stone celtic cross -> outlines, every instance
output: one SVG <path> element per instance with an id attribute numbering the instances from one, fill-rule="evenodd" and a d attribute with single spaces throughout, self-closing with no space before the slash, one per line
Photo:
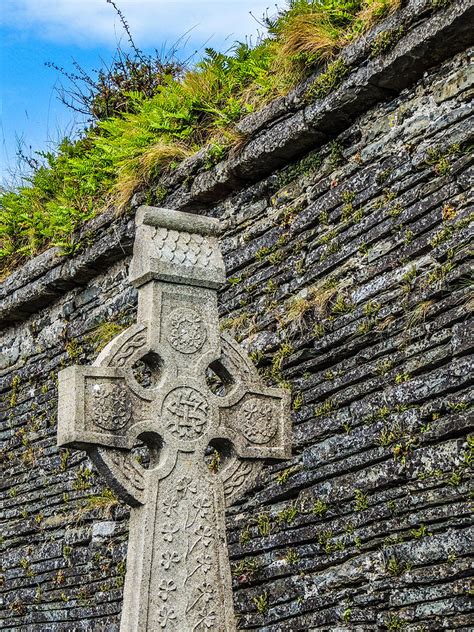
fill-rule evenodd
<path id="1" fill-rule="evenodd" d="M 160 208 L 142 207 L 137 213 L 137 231 L 129 279 L 139 289 L 138 322 L 112 340 L 91 366 L 72 366 L 60 372 L 58 444 L 87 450 L 92 460 L 118 495 L 132 507 L 121 632 L 152 632 L 159 631 L 192 632 L 200 630 L 235 631 L 230 570 L 226 545 L 224 507 L 245 489 L 260 466 L 261 459 L 286 458 L 290 453 L 290 424 L 288 395 L 280 390 L 265 387 L 245 353 L 232 339 L 218 330 L 217 290 L 225 281 L 225 271 L 217 240 L 219 221 Z M 211 471 L 205 457 L 213 447 L 225 446 L 227 454 L 217 472 Z M 138 440 L 147 444 L 151 456 L 148 469 L 139 464 L 132 451 Z M 212 389 L 206 377 L 210 370 L 221 379 L 221 389 Z M 147 379 L 138 379 L 136 365 L 148 367 Z"/>

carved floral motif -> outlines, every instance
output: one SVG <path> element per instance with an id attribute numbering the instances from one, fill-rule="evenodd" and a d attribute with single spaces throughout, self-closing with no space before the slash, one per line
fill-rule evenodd
<path id="1" fill-rule="evenodd" d="M 161 565 L 165 570 L 169 570 L 172 565 L 180 562 L 181 558 L 176 551 L 164 551 L 161 556 Z"/>
<path id="2" fill-rule="evenodd" d="M 212 504 L 210 499 L 203 496 L 201 496 L 193 501 L 193 507 L 197 509 L 197 515 L 202 519 L 206 518 L 210 512 Z"/>
<path id="3" fill-rule="evenodd" d="M 161 532 L 163 535 L 163 539 L 167 542 L 172 542 L 174 538 L 174 534 L 175 534 L 179 531 L 178 527 L 175 527 L 173 523 L 170 522 L 164 523 L 161 528 Z"/>
<path id="4" fill-rule="evenodd" d="M 199 620 L 193 628 L 193 632 L 196 630 L 212 629 L 215 628 L 216 614 L 214 610 L 208 610 L 204 607 L 199 613 Z"/>
<path id="5" fill-rule="evenodd" d="M 242 409 L 243 419 L 242 433 L 251 441 L 258 444 L 263 444 L 268 442 L 273 438 L 277 431 L 278 427 L 278 419 L 274 416 L 272 406 L 263 402 L 257 398 L 251 398 L 246 401 Z"/>
<path id="6" fill-rule="evenodd" d="M 110 431 L 119 430 L 126 426 L 132 419 L 132 404 L 127 392 L 123 386 L 116 384 L 112 386 L 101 384 L 94 384 L 92 391 L 92 403 L 90 408 L 93 416 L 93 423 L 102 428 Z"/>
<path id="7" fill-rule="evenodd" d="M 205 425 L 207 421 L 208 409 L 208 403 L 206 399 L 200 392 L 193 388 L 184 386 L 175 388 L 166 397 L 163 404 L 165 424 L 170 429 L 172 433 L 183 439 L 194 439 L 198 437 L 203 433 Z"/>
<path id="8" fill-rule="evenodd" d="M 185 476 L 179 480 L 177 484 L 177 490 L 183 494 L 183 496 L 187 496 L 188 492 L 191 494 L 195 494 L 197 491 L 197 487 L 194 481 L 188 476 Z"/>
<path id="9" fill-rule="evenodd" d="M 159 623 L 161 628 L 165 628 L 171 620 L 175 620 L 177 618 L 174 609 L 165 605 L 159 611 Z"/>
<path id="10" fill-rule="evenodd" d="M 160 580 L 157 590 L 158 599 L 164 606 L 158 608 L 156 618 L 159 628 L 174 629 L 180 623 L 179 619 L 181 610 L 178 598 L 184 589 L 187 630 L 217 630 L 221 621 L 216 604 L 216 575 L 218 571 L 218 551 L 217 524 L 214 516 L 216 508 L 213 493 L 198 493 L 199 483 L 189 475 L 180 476 L 172 486 L 167 485 L 164 498 L 160 502 L 159 514 L 162 518 L 159 529 L 165 545 L 159 552 L 159 563 L 166 576 Z"/>
<path id="11" fill-rule="evenodd" d="M 175 496 L 168 496 L 163 502 L 165 515 L 169 517 L 178 513 L 177 511 L 178 503 L 178 498 Z"/>
<path id="12" fill-rule="evenodd" d="M 172 580 L 167 580 L 165 579 L 160 582 L 159 588 L 159 596 L 163 601 L 167 601 L 170 593 L 176 591 L 177 589 L 176 583 Z"/>
<path id="13" fill-rule="evenodd" d="M 181 308 L 173 311 L 169 317 L 168 336 L 168 340 L 172 347 L 178 351 L 185 354 L 191 354 L 201 349 L 206 339 L 206 330 L 202 318 L 193 310 L 186 308 Z"/>

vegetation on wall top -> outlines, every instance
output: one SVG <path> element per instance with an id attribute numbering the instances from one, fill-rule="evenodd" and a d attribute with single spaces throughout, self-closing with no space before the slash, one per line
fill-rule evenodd
<path id="1" fill-rule="evenodd" d="M 207 48 L 203 59 L 186 70 L 180 62 L 143 54 L 135 45 L 126 22 L 113 1 L 107 0 L 118 12 L 130 42 L 131 54 L 119 52 L 110 69 L 100 71 L 93 80 L 78 68 L 79 73 L 70 74 L 59 69 L 73 84 L 71 106 L 88 116 L 89 123 L 77 140 L 64 139 L 54 151 L 40 153 L 30 161 L 31 173 L 18 188 L 0 194 L 0 261 L 4 275 L 25 259 L 52 245 L 60 246 L 65 253 L 75 251 L 74 231 L 83 223 L 106 208 L 113 206 L 119 211 L 126 209 L 135 191 L 156 181 L 163 173 L 176 167 L 182 159 L 204 146 L 209 146 L 207 166 L 211 166 L 224 156 L 228 148 L 241 140 L 235 126 L 239 120 L 279 95 L 286 93 L 320 64 L 329 62 L 327 79 L 316 85 L 311 97 L 320 98 L 329 92 L 345 74 L 340 61 L 331 62 L 343 46 L 365 31 L 400 5 L 401 0 L 287 0 L 287 7 L 261 19 L 267 33 L 253 46 L 239 41 L 226 54 Z"/>

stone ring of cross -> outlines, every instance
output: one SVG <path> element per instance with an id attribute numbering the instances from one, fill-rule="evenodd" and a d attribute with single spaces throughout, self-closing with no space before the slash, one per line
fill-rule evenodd
<path id="1" fill-rule="evenodd" d="M 137 323 L 111 341 L 91 366 L 72 366 L 60 372 L 58 443 L 86 450 L 111 487 L 132 507 L 121 630 L 125 632 L 235 630 L 230 573 L 226 544 L 224 508 L 250 485 L 263 459 L 280 459 L 290 456 L 289 393 L 264 386 L 248 356 L 232 338 L 219 332 L 217 290 L 225 280 L 225 271 L 217 239 L 220 224 L 214 219 L 144 206 L 137 212 L 137 230 L 129 277 L 139 292 Z M 204 456 L 215 446 L 224 446 L 229 458 L 211 473 Z M 150 460 L 148 469 L 135 459 L 134 448 L 139 440 L 148 445 Z M 208 375 L 214 376 L 214 389 Z"/>

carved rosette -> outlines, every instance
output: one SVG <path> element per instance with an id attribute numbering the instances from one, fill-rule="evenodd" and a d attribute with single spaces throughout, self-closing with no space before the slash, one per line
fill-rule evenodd
<path id="1" fill-rule="evenodd" d="M 166 427 L 176 436 L 182 439 L 192 440 L 197 438 L 203 434 L 207 421 L 209 409 L 209 405 L 207 400 L 202 393 L 191 387 L 182 386 L 174 389 L 167 395 L 163 403 L 163 416 Z"/>
<path id="2" fill-rule="evenodd" d="M 116 384 L 114 385 L 96 383 L 92 387 L 92 401 L 90 407 L 91 415 L 93 424 L 108 431 L 119 430 L 125 427 L 132 420 L 132 404 L 127 392 L 123 385 Z"/>
<path id="3" fill-rule="evenodd" d="M 243 419 L 242 432 L 244 436 L 254 443 L 259 444 L 264 444 L 269 442 L 275 435 L 278 429 L 278 419 L 274 414 L 273 406 L 257 398 L 249 398 L 242 407 L 242 415 Z"/>
<path id="4" fill-rule="evenodd" d="M 204 344 L 206 337 L 206 330 L 202 318 L 193 310 L 185 308 L 174 309 L 169 318 L 168 333 L 167 339 L 171 346 L 176 350 L 184 354 L 191 354 L 200 350 Z"/>

